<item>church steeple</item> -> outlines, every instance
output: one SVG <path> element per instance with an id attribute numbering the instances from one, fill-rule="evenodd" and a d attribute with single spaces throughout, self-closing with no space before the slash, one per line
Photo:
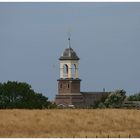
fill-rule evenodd
<path id="1" fill-rule="evenodd" d="M 78 73 L 79 58 L 76 53 L 71 47 L 70 41 L 70 37 L 68 37 L 69 45 L 69 47 L 65 49 L 61 57 L 59 58 L 60 62 L 60 78 L 65 79 L 65 78 L 69 78 L 78 79 L 79 78 Z"/>

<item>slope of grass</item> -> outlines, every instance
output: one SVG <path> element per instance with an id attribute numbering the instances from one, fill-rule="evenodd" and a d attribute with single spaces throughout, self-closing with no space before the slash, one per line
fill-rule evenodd
<path id="1" fill-rule="evenodd" d="M 140 110 L 135 110 L 113 109 L 107 109 L 101 110 L 97 109 L 93 110 L 83 109 L 68 109 L 60 110 L 62 109 L 58 110 L 0 110 L 0 137 L 51 137 L 55 138 L 64 137 L 97 137 L 95 136 L 102 137 L 108 137 L 108 135 L 111 137 L 123 137 L 127 137 L 131 134 L 131 137 L 140 137 Z"/>

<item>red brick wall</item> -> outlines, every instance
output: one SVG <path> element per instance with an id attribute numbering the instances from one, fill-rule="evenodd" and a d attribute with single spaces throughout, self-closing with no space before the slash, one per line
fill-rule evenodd
<path id="1" fill-rule="evenodd" d="M 58 94 L 62 94 L 73 93 L 80 93 L 80 80 L 65 79 L 59 79 L 58 82 Z"/>

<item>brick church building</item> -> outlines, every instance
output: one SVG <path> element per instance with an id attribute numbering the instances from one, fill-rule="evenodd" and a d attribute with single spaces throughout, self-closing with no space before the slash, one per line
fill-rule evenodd
<path id="1" fill-rule="evenodd" d="M 81 92 L 80 89 L 80 85 L 81 79 L 79 78 L 78 71 L 79 62 L 80 58 L 77 55 L 75 51 L 71 48 L 70 39 L 69 37 L 68 39 L 69 43 L 68 48 L 65 49 L 62 55 L 59 59 L 60 63 L 60 78 L 56 81 L 58 81 L 58 94 L 56 95 L 55 102 L 58 106 L 68 107 L 72 106 L 76 107 L 80 107 L 84 108 L 87 107 L 94 106 L 95 102 L 100 100 L 103 96 L 108 94 L 109 93 L 104 91 L 102 92 Z"/>

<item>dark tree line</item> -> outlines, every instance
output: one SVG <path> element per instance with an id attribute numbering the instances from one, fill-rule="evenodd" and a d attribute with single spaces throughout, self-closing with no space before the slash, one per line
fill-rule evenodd
<path id="1" fill-rule="evenodd" d="M 129 101 L 140 101 L 140 93 L 135 93 L 137 94 L 132 95 L 131 94 L 128 98 Z"/>
<path id="2" fill-rule="evenodd" d="M 49 102 L 47 97 L 43 96 L 41 93 L 37 93 L 33 90 L 29 84 L 23 82 L 9 81 L 6 83 L 0 83 L 0 109 L 11 109 L 15 108 L 24 109 L 34 109 L 51 108 L 55 106 L 51 102 Z"/>

